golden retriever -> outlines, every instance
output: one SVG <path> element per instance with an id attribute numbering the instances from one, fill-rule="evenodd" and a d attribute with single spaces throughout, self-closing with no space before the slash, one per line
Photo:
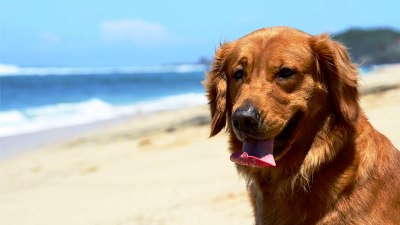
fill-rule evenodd
<path id="1" fill-rule="evenodd" d="M 373 128 L 360 108 L 356 66 L 352 62 L 344 46 L 332 40 L 325 34 L 314 36 L 292 28 L 284 27 L 273 27 L 259 30 L 249 34 L 233 42 L 222 44 L 216 53 L 212 67 L 204 83 L 206 89 L 212 119 L 211 136 L 217 135 L 225 126 L 229 135 L 231 160 L 236 163 L 238 172 L 244 176 L 248 183 L 248 188 L 254 211 L 256 225 L 273 224 L 283 225 L 314 224 L 400 224 L 400 154 L 387 138 Z"/>

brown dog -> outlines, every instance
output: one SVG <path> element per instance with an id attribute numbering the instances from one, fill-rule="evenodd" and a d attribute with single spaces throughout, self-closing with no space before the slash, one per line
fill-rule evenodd
<path id="1" fill-rule="evenodd" d="M 283 27 L 275 27 L 258 30 L 236 41 L 224 44 L 217 50 L 212 68 L 205 83 L 212 119 L 211 136 L 217 135 L 226 125 L 230 138 L 231 160 L 237 163 L 237 169 L 247 180 L 257 225 L 272 224 L 363 224 L 400 224 L 400 154 L 387 138 L 373 128 L 360 108 L 358 100 L 357 68 L 351 61 L 345 48 L 325 35 L 313 36 L 291 28 Z"/>

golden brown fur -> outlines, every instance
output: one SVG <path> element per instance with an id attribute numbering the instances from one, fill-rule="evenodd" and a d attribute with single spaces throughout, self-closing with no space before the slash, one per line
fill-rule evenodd
<path id="1" fill-rule="evenodd" d="M 351 61 L 345 48 L 325 35 L 312 36 L 297 30 L 285 27 L 276 27 L 258 30 L 236 41 L 224 44 L 217 50 L 212 68 L 205 83 L 212 118 L 211 137 L 226 127 L 229 134 L 230 153 L 241 152 L 242 142 L 233 129 L 231 121 L 232 113 L 243 104 L 250 102 L 259 109 L 262 119 L 259 130 L 263 137 L 274 137 L 280 133 L 297 111 L 301 116 L 292 136 L 285 143 L 285 149 L 277 159 L 277 167 L 256 168 L 237 165 L 238 170 L 248 182 L 248 188 L 254 209 L 256 225 L 273 224 L 377 224 L 400 224 L 400 154 L 387 138 L 374 129 L 359 106 L 358 99 L 357 68 Z M 276 76 L 282 67 L 288 67 L 295 71 L 291 77 L 283 79 Z M 238 68 L 245 73 L 242 79 L 236 81 L 233 77 Z"/>

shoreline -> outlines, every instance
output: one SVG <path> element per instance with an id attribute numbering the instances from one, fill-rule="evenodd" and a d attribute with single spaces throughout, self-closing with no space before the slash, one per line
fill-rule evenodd
<path id="1" fill-rule="evenodd" d="M 93 123 L 87 124 L 77 125 L 66 127 L 56 128 L 43 130 L 35 132 L 3 137 L 0 137 L 0 143 L 2 151 L 0 153 L 0 161 L 16 156 L 22 153 L 30 151 L 56 143 L 61 142 L 65 142 L 79 137 L 87 134 L 99 132 L 99 130 L 106 129 L 111 126 L 118 126 L 122 119 L 114 119 L 116 120 L 101 121 Z"/>
<path id="2" fill-rule="evenodd" d="M 142 125 L 142 130 L 138 132 L 134 136 L 138 137 L 142 135 L 163 130 L 174 129 L 184 125 L 203 124 L 210 121 L 209 114 L 204 112 L 206 110 L 198 110 L 207 107 L 204 105 L 197 106 L 190 106 L 186 108 L 181 108 L 169 110 L 163 110 L 146 114 L 138 114 L 128 115 L 113 119 L 86 124 L 57 128 L 43 130 L 36 132 L 3 137 L 0 137 L 0 162 L 17 156 L 20 154 L 42 148 L 58 143 L 63 143 L 88 136 L 104 133 L 108 129 L 114 129 L 128 123 L 135 123 L 141 119 L 148 120 L 148 119 L 158 115 L 169 114 L 169 113 L 173 114 L 186 111 L 190 112 L 192 111 L 201 112 L 200 115 L 195 116 L 191 116 L 182 121 L 176 121 L 175 124 L 163 124 L 158 127 L 153 125 L 146 130 Z"/>

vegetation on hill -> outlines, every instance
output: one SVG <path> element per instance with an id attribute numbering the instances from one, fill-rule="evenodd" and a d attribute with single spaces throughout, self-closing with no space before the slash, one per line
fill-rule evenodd
<path id="1" fill-rule="evenodd" d="M 333 39 L 337 40 L 347 46 L 351 56 L 354 61 L 362 65 L 388 64 L 393 63 L 400 63 L 400 32 L 392 29 L 380 28 L 376 29 L 352 29 L 333 35 Z"/>

